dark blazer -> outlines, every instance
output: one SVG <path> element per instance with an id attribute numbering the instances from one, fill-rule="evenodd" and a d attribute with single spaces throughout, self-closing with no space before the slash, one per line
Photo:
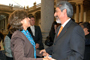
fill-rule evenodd
<path id="1" fill-rule="evenodd" d="M 65 25 L 65 26 L 62 31 L 58 37 L 56 37 L 58 33 L 58 29 L 59 30 L 61 26 L 60 25 L 57 29 L 57 33 L 56 33 L 53 46 L 50 47 L 46 49 L 46 53 L 47 51 L 48 53 L 53 55 L 51 56 L 57 60 L 82 60 L 84 56 L 85 42 L 84 38 L 85 40 L 85 36 L 82 28 L 74 22 L 71 20 Z"/>
<path id="2" fill-rule="evenodd" d="M 85 49 L 84 60 L 90 60 L 90 32 L 89 34 L 85 36 Z"/>
<path id="3" fill-rule="evenodd" d="M 11 41 L 11 48 L 13 56 L 15 60 L 44 60 L 41 58 L 35 59 L 34 56 L 34 49 L 32 45 L 23 33 L 18 30 L 17 31 L 16 30 L 12 36 Z M 39 53 L 38 49 L 36 52 L 36 54 L 39 56 L 41 56 Z"/>
<path id="4" fill-rule="evenodd" d="M 33 36 L 32 32 L 30 27 L 27 28 L 27 29 L 31 34 L 36 44 L 37 42 L 39 45 L 39 49 L 38 47 L 39 50 L 44 49 L 44 47 L 42 41 L 42 34 L 39 26 L 35 26 L 35 36 Z"/>

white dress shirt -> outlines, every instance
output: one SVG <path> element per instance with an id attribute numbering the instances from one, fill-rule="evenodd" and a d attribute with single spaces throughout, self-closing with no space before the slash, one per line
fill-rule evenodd
<path id="1" fill-rule="evenodd" d="M 35 26 L 30 26 L 31 30 L 33 34 L 34 37 L 35 35 Z"/>
<path id="2" fill-rule="evenodd" d="M 68 22 L 69 22 L 71 18 L 69 18 L 65 23 L 60 26 L 63 26 L 63 29 Z M 59 34 L 59 31 L 58 32 Z"/>
<path id="3" fill-rule="evenodd" d="M 62 23 L 63 28 L 64 28 L 66 24 L 70 21 L 71 18 L 69 18 L 63 25 Z"/>

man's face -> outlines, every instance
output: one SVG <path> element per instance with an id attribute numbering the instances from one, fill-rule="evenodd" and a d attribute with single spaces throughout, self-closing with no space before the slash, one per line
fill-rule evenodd
<path id="1" fill-rule="evenodd" d="M 32 25 L 30 23 L 29 21 L 30 21 L 29 17 L 25 18 L 21 21 L 23 27 L 26 28 Z"/>
<path id="2" fill-rule="evenodd" d="M 61 12 L 61 11 L 57 6 L 55 14 L 53 15 L 57 18 L 55 19 L 59 18 L 61 20 L 63 16 L 63 12 Z"/>
<path id="3" fill-rule="evenodd" d="M 30 21 L 31 26 L 35 25 L 35 18 L 31 18 Z"/>
<path id="4" fill-rule="evenodd" d="M 88 35 L 89 33 L 87 28 L 82 29 L 84 30 L 85 35 Z"/>
<path id="5" fill-rule="evenodd" d="M 89 33 L 87 28 L 83 28 L 85 27 L 82 25 L 80 25 L 83 29 L 85 35 L 88 35 Z"/>

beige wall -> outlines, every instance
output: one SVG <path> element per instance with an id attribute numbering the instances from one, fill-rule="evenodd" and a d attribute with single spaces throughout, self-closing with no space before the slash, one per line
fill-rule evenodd
<path id="1" fill-rule="evenodd" d="M 89 22 L 90 20 L 90 10 L 86 11 L 86 21 Z"/>

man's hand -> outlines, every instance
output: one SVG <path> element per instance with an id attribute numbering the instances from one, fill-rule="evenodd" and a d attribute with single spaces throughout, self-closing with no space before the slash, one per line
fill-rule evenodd
<path id="1" fill-rule="evenodd" d="M 47 57 L 46 57 L 44 58 L 42 59 L 44 60 L 51 60 Z"/>
<path id="2" fill-rule="evenodd" d="M 46 51 L 45 49 L 44 49 L 40 51 L 40 54 L 43 53 L 43 56 L 48 56 L 49 55 Z"/>
<path id="3" fill-rule="evenodd" d="M 49 60 L 57 60 L 52 58 L 53 57 L 48 57 Z"/>
<path id="4" fill-rule="evenodd" d="M 39 48 L 39 44 L 37 42 L 36 45 L 36 49 Z"/>

